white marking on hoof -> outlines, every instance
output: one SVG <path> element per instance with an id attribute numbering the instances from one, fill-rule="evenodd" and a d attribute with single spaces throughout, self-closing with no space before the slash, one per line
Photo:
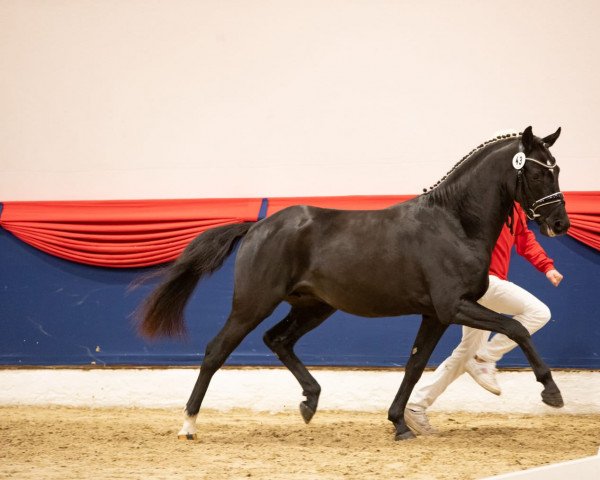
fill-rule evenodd
<path id="1" fill-rule="evenodd" d="M 183 425 L 181 429 L 178 433 L 178 438 L 182 440 L 197 440 L 197 432 L 196 423 L 197 415 L 192 416 L 184 415 L 184 421 Z"/>

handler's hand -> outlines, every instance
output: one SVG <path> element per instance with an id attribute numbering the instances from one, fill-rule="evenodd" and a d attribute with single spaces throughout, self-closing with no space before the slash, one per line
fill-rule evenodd
<path id="1" fill-rule="evenodd" d="M 562 280 L 563 279 L 563 275 L 558 272 L 557 270 L 553 269 L 546 272 L 546 276 L 551 283 L 556 287 L 557 287 Z"/>

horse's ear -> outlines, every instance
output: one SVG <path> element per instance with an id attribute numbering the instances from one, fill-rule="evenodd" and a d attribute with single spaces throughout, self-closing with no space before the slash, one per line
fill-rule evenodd
<path id="1" fill-rule="evenodd" d="M 529 126 L 523 131 L 522 135 L 521 142 L 523 149 L 526 153 L 531 151 L 533 149 L 534 143 L 534 138 L 531 125 Z"/>
<path id="2" fill-rule="evenodd" d="M 544 144 L 547 148 L 551 147 L 553 145 L 560 135 L 561 131 L 561 127 L 559 127 L 556 132 L 546 137 L 542 140 Z"/>

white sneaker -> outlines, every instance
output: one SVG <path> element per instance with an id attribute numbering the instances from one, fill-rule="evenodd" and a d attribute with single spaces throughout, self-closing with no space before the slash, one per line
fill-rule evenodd
<path id="1" fill-rule="evenodd" d="M 466 363 L 465 368 L 466 372 L 483 388 L 496 395 L 501 395 L 501 389 L 496 379 L 496 371 L 495 362 L 478 362 L 474 357 Z"/>
<path id="2" fill-rule="evenodd" d="M 406 408 L 404 414 L 404 419 L 407 426 L 416 434 L 427 435 L 431 435 L 439 432 L 433 427 L 430 424 L 425 410 L 413 410 L 409 408 Z"/>

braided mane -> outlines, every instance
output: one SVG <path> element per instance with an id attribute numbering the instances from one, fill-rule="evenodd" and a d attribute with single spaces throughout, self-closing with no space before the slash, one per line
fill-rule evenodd
<path id="1" fill-rule="evenodd" d="M 422 195 L 429 195 L 433 191 L 441 184 L 457 169 L 467 160 L 484 148 L 490 145 L 509 138 L 515 138 L 521 136 L 522 132 L 518 133 L 510 133 L 506 134 L 498 135 L 492 139 L 486 141 L 481 144 L 475 148 L 466 155 L 460 160 L 438 181 L 433 185 L 429 187 L 429 189 L 423 187 L 423 191 Z"/>

